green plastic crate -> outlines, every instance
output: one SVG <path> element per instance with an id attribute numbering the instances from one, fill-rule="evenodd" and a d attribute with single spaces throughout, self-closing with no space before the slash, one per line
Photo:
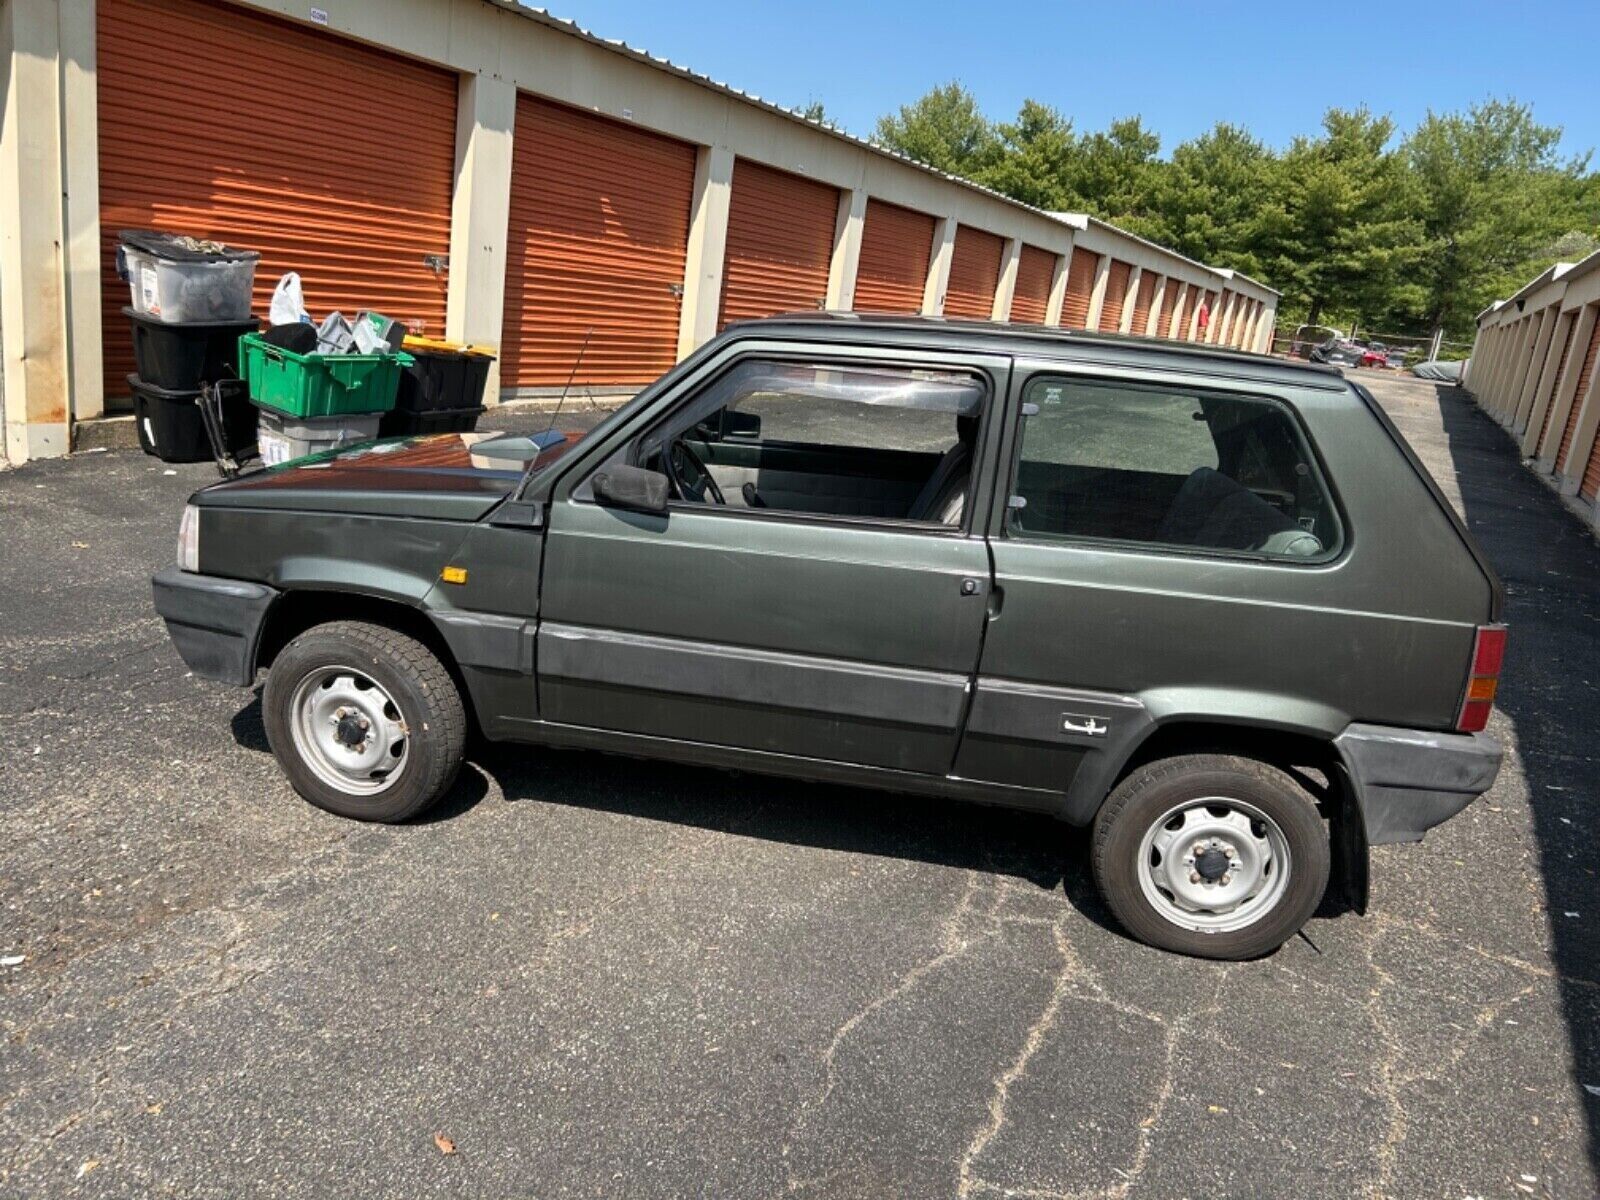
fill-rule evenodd
<path id="1" fill-rule="evenodd" d="M 294 417 L 309 418 L 389 411 L 393 408 L 402 371 L 413 364 L 412 356 L 402 352 L 373 355 L 349 354 L 300 354 L 266 343 L 257 333 L 243 335 L 239 342 L 239 363 L 252 401 L 262 407 Z"/>

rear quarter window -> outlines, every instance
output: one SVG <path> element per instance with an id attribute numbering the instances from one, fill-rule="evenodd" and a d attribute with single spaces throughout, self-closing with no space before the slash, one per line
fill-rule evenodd
<path id="1" fill-rule="evenodd" d="M 1300 424 L 1286 404 L 1258 396 L 1135 382 L 1040 376 L 1026 387 L 1012 493 L 1022 501 L 1008 509 L 1008 537 L 1103 540 L 1186 551 L 1250 555 L 1291 562 L 1324 562 L 1341 550 L 1342 532 L 1335 507 Z"/>

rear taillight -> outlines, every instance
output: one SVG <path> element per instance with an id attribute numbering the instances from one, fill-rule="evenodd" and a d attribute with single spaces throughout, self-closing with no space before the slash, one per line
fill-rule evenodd
<path id="1" fill-rule="evenodd" d="M 1461 732 L 1478 732 L 1486 728 L 1493 705 L 1505 650 L 1507 630 L 1504 625 L 1478 626 L 1474 644 L 1471 669 L 1464 693 L 1455 728 Z"/>

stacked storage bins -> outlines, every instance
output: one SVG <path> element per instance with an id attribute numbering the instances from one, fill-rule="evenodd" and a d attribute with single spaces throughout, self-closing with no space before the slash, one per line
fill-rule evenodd
<path id="1" fill-rule="evenodd" d="M 128 376 L 140 445 L 146 452 L 172 463 L 210 460 L 213 451 L 196 401 L 204 385 L 222 386 L 223 429 L 228 451 L 236 454 L 254 440 L 253 414 L 241 390 L 226 383 L 237 379 L 239 337 L 257 330 L 259 322 L 248 313 L 257 255 L 175 235 L 122 230 L 121 267 L 131 289 L 131 304 L 123 309 L 132 331 L 136 373 Z"/>
<path id="2" fill-rule="evenodd" d="M 376 438 L 382 416 L 394 407 L 402 370 L 413 365 L 409 353 L 344 354 L 306 354 L 275 344 L 253 331 L 239 338 L 239 355 L 251 401 L 260 409 L 257 442 L 263 464 L 270 466 L 308 455 Z"/>
<path id="3" fill-rule="evenodd" d="M 480 348 L 416 336 L 407 336 L 402 345 L 413 361 L 402 371 L 395 406 L 381 421 L 382 436 L 392 436 L 471 431 L 484 410 L 483 397 L 493 355 Z"/>

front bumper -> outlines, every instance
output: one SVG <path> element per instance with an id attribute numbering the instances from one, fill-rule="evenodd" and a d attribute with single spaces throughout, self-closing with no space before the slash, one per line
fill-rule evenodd
<path id="1" fill-rule="evenodd" d="M 1419 841 L 1427 830 L 1457 814 L 1494 784 L 1502 759 L 1501 746 L 1486 734 L 1463 734 L 1352 724 L 1334 741 L 1354 787 L 1369 845 Z"/>
<path id="2" fill-rule="evenodd" d="M 246 687 L 254 682 L 256 654 L 260 633 L 268 610 L 280 593 L 262 584 L 189 573 L 173 565 L 157 573 L 152 580 L 155 611 L 165 620 L 170 637 L 183 660 L 197 676 Z"/>

